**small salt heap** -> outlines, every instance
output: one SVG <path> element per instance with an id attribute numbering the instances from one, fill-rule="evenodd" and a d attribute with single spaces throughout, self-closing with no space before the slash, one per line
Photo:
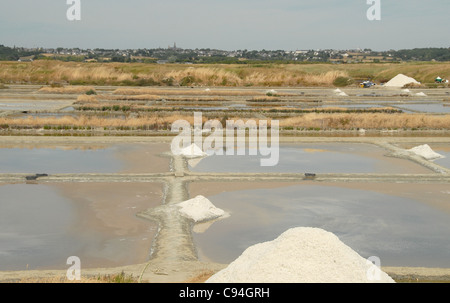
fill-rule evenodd
<path id="1" fill-rule="evenodd" d="M 424 145 L 417 146 L 408 150 L 409 151 L 413 153 L 422 157 L 427 160 L 432 160 L 440 158 L 443 158 L 444 156 L 433 151 L 429 145 L 428 144 L 424 144 Z"/>
<path id="2" fill-rule="evenodd" d="M 416 92 L 415 96 L 427 96 L 425 93 L 421 92 L 417 93 Z"/>
<path id="3" fill-rule="evenodd" d="M 395 283 L 393 279 L 370 261 L 362 257 L 356 252 L 339 240 L 336 235 L 318 228 L 300 227 L 287 230 L 275 240 L 254 245 L 245 250 L 242 255 L 225 268 L 208 279 L 206 283 Z"/>
<path id="4" fill-rule="evenodd" d="M 191 145 L 182 149 L 180 153 L 183 156 L 191 158 L 208 156 L 207 155 L 207 153 L 203 152 L 202 149 L 195 144 L 191 144 Z"/>
<path id="5" fill-rule="evenodd" d="M 348 96 L 347 94 L 339 89 L 337 89 L 333 91 L 337 96 Z"/>
<path id="6" fill-rule="evenodd" d="M 202 222 L 217 219 L 223 217 L 228 214 L 223 210 L 214 206 L 206 197 L 199 195 L 192 199 L 182 202 L 178 203 L 179 211 L 183 216 L 192 220 L 197 223 L 198 222 Z"/>

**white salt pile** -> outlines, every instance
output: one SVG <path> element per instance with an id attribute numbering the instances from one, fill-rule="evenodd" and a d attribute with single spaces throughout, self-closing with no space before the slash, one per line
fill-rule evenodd
<path id="1" fill-rule="evenodd" d="M 206 283 L 366 283 L 394 283 L 393 279 L 371 262 L 365 259 L 338 239 L 334 234 L 318 228 L 300 227 L 287 230 L 275 240 L 254 245 L 245 250 L 242 255 L 225 268 L 208 279 Z"/>
<path id="2" fill-rule="evenodd" d="M 414 95 L 419 96 L 427 96 L 425 93 L 421 92 L 417 93 Z"/>
<path id="3" fill-rule="evenodd" d="M 408 150 L 409 151 L 413 153 L 422 157 L 427 160 L 432 160 L 440 158 L 443 158 L 444 156 L 433 151 L 429 145 L 428 144 L 424 144 L 424 145 L 417 146 Z"/>
<path id="4" fill-rule="evenodd" d="M 336 95 L 341 96 L 348 96 L 347 94 L 339 89 L 337 89 L 333 91 Z"/>
<path id="5" fill-rule="evenodd" d="M 207 156 L 207 153 L 203 152 L 203 150 L 195 144 L 191 144 L 190 146 L 186 147 L 181 150 L 180 155 L 187 157 L 202 157 Z"/>
<path id="6" fill-rule="evenodd" d="M 219 218 L 228 215 L 225 211 L 214 206 L 206 197 L 199 195 L 194 198 L 177 204 L 180 213 L 187 218 L 191 219 L 195 222 L 202 222 Z"/>
<path id="7" fill-rule="evenodd" d="M 386 87 L 402 87 L 408 84 L 421 84 L 413 78 L 406 76 L 402 74 L 399 74 L 383 85 Z"/>

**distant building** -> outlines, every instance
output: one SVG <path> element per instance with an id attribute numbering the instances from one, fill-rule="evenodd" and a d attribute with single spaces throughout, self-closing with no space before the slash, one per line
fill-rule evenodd
<path id="1" fill-rule="evenodd" d="M 34 56 L 28 56 L 26 57 L 20 57 L 18 61 L 21 62 L 32 62 L 34 60 Z"/>
<path id="2" fill-rule="evenodd" d="M 172 48 L 169 44 L 168 49 L 171 50 L 169 49 L 176 50 L 178 49 L 175 42 L 174 43 L 173 47 Z"/>

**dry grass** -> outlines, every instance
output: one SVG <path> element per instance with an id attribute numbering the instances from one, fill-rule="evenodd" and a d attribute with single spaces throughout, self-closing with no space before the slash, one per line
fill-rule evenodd
<path id="1" fill-rule="evenodd" d="M 43 127 L 47 125 L 52 126 L 58 126 L 97 127 L 135 127 L 159 125 L 169 125 L 180 119 L 185 120 L 192 124 L 194 123 L 194 117 L 191 115 L 182 115 L 160 116 L 155 114 L 140 118 L 128 118 L 124 119 L 116 118 L 103 118 L 83 115 L 79 117 L 66 116 L 58 118 L 54 117 L 45 118 L 31 117 L 24 119 L 4 118 L 0 118 L 0 125 L 16 126 L 20 126 Z"/>
<path id="2" fill-rule="evenodd" d="M 43 87 L 38 90 L 38 92 L 44 93 L 61 94 L 77 94 L 84 93 L 88 91 L 95 91 L 94 87 L 88 86 L 69 86 L 65 87 Z"/>
<path id="3" fill-rule="evenodd" d="M 98 98 L 102 100 L 115 100 L 134 101 L 148 101 L 161 100 L 162 98 L 161 96 L 149 94 L 143 94 L 141 95 L 99 95 Z"/>
<path id="4" fill-rule="evenodd" d="M 380 113 L 361 113 L 357 114 L 351 113 L 337 113 L 333 114 L 319 113 L 310 113 L 296 117 L 283 119 L 279 122 L 281 127 L 315 128 L 330 129 L 341 129 L 346 130 L 359 128 L 372 129 L 417 129 L 421 128 L 438 129 L 450 129 L 450 115 L 441 115 L 411 114 L 398 113 L 394 114 Z"/>
<path id="5" fill-rule="evenodd" d="M 123 272 L 117 274 L 105 275 L 92 276 L 86 277 L 82 276 L 80 280 L 76 280 L 72 281 L 67 279 L 66 275 L 46 277 L 28 278 L 24 278 L 17 282 L 20 283 L 39 283 L 43 284 L 54 283 L 110 283 L 136 283 L 139 281 L 131 275 L 128 275 Z"/>
<path id="6" fill-rule="evenodd" d="M 82 94 L 84 95 L 79 95 L 77 98 L 76 104 L 94 103 L 98 103 L 99 102 L 96 96 L 92 95 L 88 95 Z"/>
<path id="7" fill-rule="evenodd" d="M 450 115 L 428 115 L 424 114 L 386 113 L 308 113 L 295 117 L 280 119 L 280 127 L 313 128 L 328 129 L 349 130 L 358 128 L 373 129 L 450 129 Z M 177 120 L 187 120 L 192 126 L 194 122 L 194 115 L 170 115 L 164 116 L 153 114 L 143 117 L 131 117 L 123 119 L 115 118 L 104 118 L 88 116 L 73 117 L 69 116 L 58 118 L 53 117 L 49 118 L 34 118 L 30 117 L 26 119 L 0 118 L 0 125 L 42 127 L 46 125 L 57 126 L 71 126 L 100 128 L 101 127 L 122 127 L 135 128 L 147 126 L 169 128 L 171 124 Z M 227 120 L 250 120 L 237 117 L 228 117 Z M 216 117 L 220 122 L 224 117 Z M 203 117 L 203 122 L 207 121 L 207 117 Z M 267 119 L 270 126 L 271 119 Z M 258 123 L 259 119 L 254 119 Z"/>
<path id="8" fill-rule="evenodd" d="M 112 92 L 116 95 L 162 95 L 160 96 L 169 95 L 178 95 L 176 96 L 184 95 L 193 96 L 191 95 L 208 96 L 244 96 L 261 95 L 265 94 L 262 92 L 258 92 L 242 90 L 213 90 L 191 89 L 175 89 L 177 90 L 169 89 L 169 90 L 154 88 L 120 88 Z"/>
<path id="9" fill-rule="evenodd" d="M 250 86 L 272 87 L 277 86 L 331 86 L 337 77 L 347 77 L 355 79 L 365 79 L 370 78 L 376 81 L 386 81 L 400 73 L 410 76 L 423 83 L 434 83 L 434 78 L 438 75 L 450 79 L 450 62 L 416 62 L 396 64 L 340 64 L 253 64 L 243 65 L 237 64 L 223 65 L 217 64 L 188 66 L 177 64 L 166 64 L 162 65 L 137 63 L 83 63 L 37 60 L 29 63 L 21 62 L 0 62 L 0 82 L 5 83 L 34 83 L 38 84 L 65 83 L 84 85 L 154 85 L 219 86 L 237 87 Z"/>

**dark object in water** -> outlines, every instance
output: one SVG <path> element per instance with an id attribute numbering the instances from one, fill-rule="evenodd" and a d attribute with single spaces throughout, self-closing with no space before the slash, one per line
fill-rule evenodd
<path id="1" fill-rule="evenodd" d="M 26 180 L 35 180 L 40 177 L 45 177 L 49 175 L 47 174 L 36 174 L 32 176 L 26 176 Z"/>
<path id="2" fill-rule="evenodd" d="M 308 179 L 311 179 L 316 177 L 316 174 L 314 173 L 305 173 L 305 177 Z"/>

